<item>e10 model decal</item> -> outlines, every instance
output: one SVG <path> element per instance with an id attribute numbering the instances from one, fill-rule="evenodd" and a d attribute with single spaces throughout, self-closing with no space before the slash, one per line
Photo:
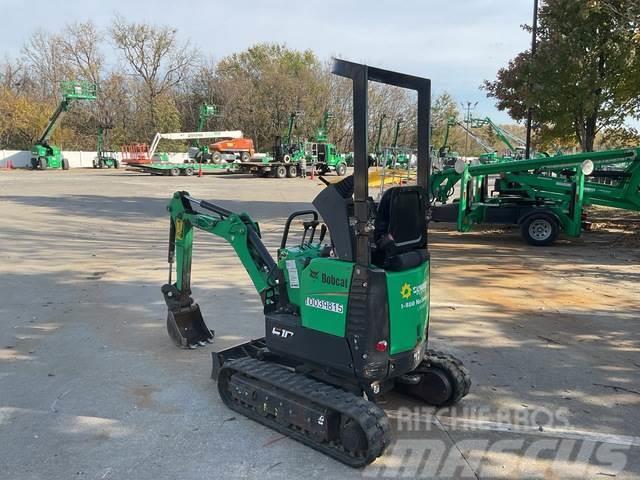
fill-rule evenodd
<path id="1" fill-rule="evenodd" d="M 344 306 L 340 303 L 323 300 L 311 297 L 305 297 L 305 306 L 340 314 L 344 312 Z"/>
<path id="2" fill-rule="evenodd" d="M 272 335 L 277 336 L 278 336 L 285 339 L 293 336 L 294 332 L 287 330 L 286 329 L 274 326 L 272 329 Z"/>

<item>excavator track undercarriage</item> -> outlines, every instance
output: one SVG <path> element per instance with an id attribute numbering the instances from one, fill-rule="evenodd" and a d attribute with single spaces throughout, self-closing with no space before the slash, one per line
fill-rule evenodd
<path id="1" fill-rule="evenodd" d="M 365 466 L 380 456 L 389 442 L 389 422 L 383 410 L 373 403 L 346 391 L 308 377 L 278 364 L 246 357 L 225 362 L 218 374 L 218 390 L 225 404 L 231 409 L 303 443 L 350 466 L 357 467 Z"/>

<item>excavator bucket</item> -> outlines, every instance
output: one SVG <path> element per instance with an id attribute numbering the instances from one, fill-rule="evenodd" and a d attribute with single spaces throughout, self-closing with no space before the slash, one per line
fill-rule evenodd
<path id="1" fill-rule="evenodd" d="M 205 323 L 198 305 L 194 304 L 186 308 L 174 311 L 169 308 L 167 318 L 167 328 L 169 335 L 176 345 L 182 348 L 194 348 L 213 342 L 214 335 L 214 331 L 208 329 Z"/>

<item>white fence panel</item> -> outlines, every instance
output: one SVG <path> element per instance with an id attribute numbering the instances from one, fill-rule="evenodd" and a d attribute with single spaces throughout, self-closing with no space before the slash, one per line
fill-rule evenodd
<path id="1" fill-rule="evenodd" d="M 10 150 L 0 150 L 0 168 L 7 168 L 11 165 L 15 168 L 24 168 L 30 166 L 31 155 L 30 151 Z M 69 159 L 70 168 L 92 168 L 93 162 L 97 155 L 97 151 L 63 151 L 63 157 Z M 182 163 L 187 157 L 186 151 L 177 153 L 168 153 L 170 162 Z M 120 161 L 121 156 L 120 152 L 117 152 L 117 156 Z"/>

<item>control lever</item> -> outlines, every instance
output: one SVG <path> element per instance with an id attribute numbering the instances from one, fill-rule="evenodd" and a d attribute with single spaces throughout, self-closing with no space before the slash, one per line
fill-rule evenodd
<path id="1" fill-rule="evenodd" d="M 326 224 L 322 224 L 319 238 L 319 242 L 321 245 L 327 232 L 327 228 Z"/>
<path id="2" fill-rule="evenodd" d="M 315 220 L 305 221 L 303 223 L 304 230 L 301 242 L 301 246 L 304 246 L 308 230 L 311 229 L 311 234 L 309 240 L 306 244 L 310 245 L 313 241 L 315 234 L 316 229 L 319 224 L 319 221 L 314 219 Z"/>

